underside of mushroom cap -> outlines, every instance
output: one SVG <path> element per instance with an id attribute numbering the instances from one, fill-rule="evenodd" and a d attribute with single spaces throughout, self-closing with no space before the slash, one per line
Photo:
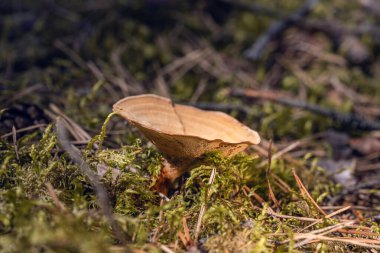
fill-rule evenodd
<path id="1" fill-rule="evenodd" d="M 150 94 L 146 95 L 132 96 L 123 99 L 114 104 L 113 110 L 134 125 L 166 155 L 173 157 L 197 157 L 209 151 L 218 150 L 227 156 L 235 154 L 251 145 L 257 144 L 261 141 L 257 132 L 249 128 L 227 114 L 220 112 L 202 110 L 191 106 L 177 105 L 170 100 L 166 98 Z"/>

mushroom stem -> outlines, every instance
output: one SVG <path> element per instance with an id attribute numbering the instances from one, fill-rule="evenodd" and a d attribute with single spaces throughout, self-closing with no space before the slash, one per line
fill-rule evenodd
<path id="1" fill-rule="evenodd" d="M 159 192 L 167 196 L 168 196 L 169 192 L 173 187 L 176 180 L 177 179 L 187 171 L 189 170 L 191 165 L 193 161 L 194 160 L 184 159 L 163 158 L 162 165 L 161 173 L 158 178 L 153 188 L 154 189 Z"/>

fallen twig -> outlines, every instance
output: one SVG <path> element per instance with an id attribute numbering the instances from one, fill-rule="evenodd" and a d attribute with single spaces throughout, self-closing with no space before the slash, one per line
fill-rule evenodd
<path id="1" fill-rule="evenodd" d="M 250 98 L 259 98 L 264 99 L 290 107 L 294 107 L 302 109 L 331 118 L 334 121 L 340 124 L 342 129 L 350 129 L 366 131 L 380 130 L 380 121 L 369 121 L 356 114 L 349 114 L 343 113 L 330 109 L 322 107 L 318 105 L 306 103 L 307 102 L 287 97 L 280 96 L 274 92 L 264 91 L 260 91 L 252 89 L 231 89 L 230 94 L 234 96 L 242 96 Z"/>
<path id="2" fill-rule="evenodd" d="M 114 218 L 112 210 L 110 206 L 108 196 L 106 191 L 96 174 L 93 172 L 89 166 L 80 155 L 80 151 L 74 146 L 70 142 L 67 135 L 66 125 L 62 119 L 58 117 L 56 121 L 56 125 L 58 140 L 62 147 L 69 155 L 72 160 L 79 165 L 79 167 L 82 172 L 89 180 L 95 191 L 98 200 L 98 204 L 108 221 L 114 232 L 117 239 L 126 247 L 125 243 L 126 243 L 124 236 L 121 229 L 119 225 Z"/>

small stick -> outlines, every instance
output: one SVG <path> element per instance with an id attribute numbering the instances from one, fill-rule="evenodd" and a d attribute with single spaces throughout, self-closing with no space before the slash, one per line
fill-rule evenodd
<path id="1" fill-rule="evenodd" d="M 115 219 L 111 208 L 109 204 L 110 203 L 108 197 L 107 192 L 104 187 L 101 183 L 97 175 L 92 171 L 90 167 L 82 157 L 81 158 L 80 152 L 76 147 L 71 144 L 68 138 L 66 129 L 65 124 L 62 118 L 57 117 L 56 124 L 57 134 L 59 142 L 64 150 L 67 152 L 72 160 L 79 165 L 79 167 L 82 172 L 89 180 L 96 193 L 98 204 L 113 230 L 117 239 L 126 247 L 127 247 L 125 239 L 121 229 L 119 225 Z"/>
<path id="2" fill-rule="evenodd" d="M 334 121 L 340 123 L 342 128 L 348 128 L 365 131 L 380 130 L 380 121 L 369 121 L 360 116 L 356 114 L 348 114 L 339 112 L 331 109 L 325 108 L 315 104 L 309 104 L 304 101 L 282 96 L 272 91 L 260 91 L 252 89 L 231 89 L 230 94 L 233 96 L 243 96 L 251 98 L 259 98 L 267 100 L 284 105 L 285 106 L 294 107 L 302 109 L 321 115 L 326 116 L 330 118 Z"/>
<path id="3" fill-rule="evenodd" d="M 201 207 L 198 218 L 194 235 L 194 240 L 197 241 L 199 234 L 202 222 L 202 220 L 206 207 L 204 202 L 201 206 Z M 214 167 L 213 169 L 210 176 L 208 183 L 208 185 L 211 185 L 213 182 L 215 178 L 216 170 Z M 207 199 L 207 195 L 208 195 L 207 193 L 206 197 Z"/>

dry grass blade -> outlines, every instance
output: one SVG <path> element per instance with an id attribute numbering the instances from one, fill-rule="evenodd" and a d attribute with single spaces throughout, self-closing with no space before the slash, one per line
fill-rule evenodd
<path id="1" fill-rule="evenodd" d="M 56 40 L 53 45 L 64 53 L 75 63 L 80 67 L 84 69 L 88 68 L 87 67 L 86 63 L 76 51 L 70 48 L 60 40 Z"/>
<path id="2" fill-rule="evenodd" d="M 54 203 L 62 212 L 66 211 L 66 209 L 63 203 L 61 202 L 56 194 L 54 189 L 50 182 L 48 182 L 45 184 L 48 191 Z"/>
<path id="3" fill-rule="evenodd" d="M 364 231 L 356 230 L 351 230 L 353 229 L 348 230 L 344 229 L 339 229 L 338 232 L 342 233 L 355 235 L 368 236 L 374 236 L 380 238 L 380 234 L 378 233 Z M 362 229 L 364 229 L 363 227 Z"/>
<path id="4" fill-rule="evenodd" d="M 17 142 L 17 134 L 15 126 L 12 126 L 12 135 L 13 143 L 14 147 L 17 160 L 20 161 L 18 149 Z"/>
<path id="5" fill-rule="evenodd" d="M 273 160 L 275 160 L 279 158 L 285 154 L 291 151 L 301 145 L 302 143 L 301 141 L 297 141 L 289 145 L 285 148 L 275 153 L 272 157 Z"/>
<path id="6" fill-rule="evenodd" d="M 205 79 L 201 79 L 201 80 L 197 86 L 195 91 L 190 99 L 190 104 L 195 104 L 204 92 L 207 86 L 207 80 Z"/>
<path id="7" fill-rule="evenodd" d="M 299 247 L 311 242 L 311 240 L 338 242 L 340 242 L 352 245 L 373 249 L 380 249 L 380 240 L 371 239 L 351 238 L 345 238 L 329 237 L 321 235 L 311 235 L 307 234 L 303 236 L 307 238 L 308 238 L 308 242 L 301 245 L 295 245 L 295 247 Z"/>
<path id="8" fill-rule="evenodd" d="M 276 185 L 280 186 L 278 187 L 282 189 L 283 189 L 284 192 L 291 192 L 291 187 L 289 185 L 276 175 L 274 175 L 276 174 L 272 175 L 275 180 Z"/>
<path id="9" fill-rule="evenodd" d="M 143 86 L 132 76 L 122 63 L 121 59 L 123 54 L 126 49 L 126 47 L 124 46 L 120 46 L 111 52 L 111 61 L 113 65 L 114 66 L 118 76 L 117 79 L 121 81 L 115 82 L 120 88 L 124 93 L 123 95 L 125 96 L 131 94 L 140 94 L 145 92 L 145 90 Z"/>
<path id="10" fill-rule="evenodd" d="M 296 173 L 294 169 L 293 168 L 292 172 L 298 186 L 300 190 L 302 195 L 306 196 L 317 209 L 318 210 L 325 216 L 327 215 L 325 211 L 317 204 L 305 187 L 300 179 Z"/>
<path id="11" fill-rule="evenodd" d="M 334 216 L 350 209 L 351 209 L 351 206 L 348 206 L 344 207 L 327 215 L 326 214 L 325 218 L 330 218 Z"/>
<path id="12" fill-rule="evenodd" d="M 64 121 L 61 121 L 66 125 L 65 129 L 67 129 L 74 138 L 78 141 L 86 141 L 88 142 L 91 138 L 91 136 L 80 126 L 69 117 L 60 110 L 56 105 L 52 104 L 49 106 L 51 110 L 52 111 L 46 110 L 43 111 L 53 120 L 55 120 L 57 116 L 63 117 Z"/>
<path id="13" fill-rule="evenodd" d="M 164 78 L 160 73 L 156 78 L 154 82 L 154 84 L 158 92 L 158 94 L 164 97 L 170 98 L 170 93 L 168 85 L 166 82 Z"/>
<path id="14" fill-rule="evenodd" d="M 190 232 L 187 223 L 185 216 L 184 218 L 183 216 L 182 221 L 183 226 L 184 230 L 184 233 L 183 233 L 180 231 L 178 231 L 178 236 L 183 244 L 187 249 L 193 245 L 193 241 L 191 239 Z"/>
<path id="15" fill-rule="evenodd" d="M 13 102 L 19 100 L 25 96 L 30 94 L 39 89 L 43 88 L 42 84 L 35 84 L 37 85 L 33 85 L 22 90 L 18 93 L 16 94 L 7 101 L 8 103 Z"/>
<path id="16" fill-rule="evenodd" d="M 266 210 L 267 214 L 272 215 L 270 216 L 279 217 L 283 215 L 278 215 L 271 207 L 267 206 L 266 205 L 266 203 L 263 198 L 259 197 L 261 196 L 254 192 L 251 192 L 250 188 L 247 186 L 243 186 L 243 191 L 246 196 L 252 196 L 260 203 L 262 207 L 266 207 Z M 288 216 L 285 217 L 288 218 L 298 218 L 303 219 L 302 217 Z M 305 218 L 306 221 L 313 221 L 316 219 L 309 220 L 311 219 Z M 252 202 L 252 206 L 255 208 L 256 207 Z M 285 216 L 281 217 L 284 218 Z"/>
<path id="17" fill-rule="evenodd" d="M 308 233 L 298 234 L 300 233 L 295 234 L 294 239 L 295 240 L 304 239 L 303 241 L 299 242 L 294 246 L 295 248 L 300 247 L 307 244 L 313 242 L 311 241 L 315 240 L 314 236 L 317 235 L 325 235 L 336 231 L 346 226 L 354 223 L 354 221 L 347 221 L 349 222 L 345 222 L 334 225 L 324 228 L 312 231 Z"/>
<path id="18" fill-rule="evenodd" d="M 45 124 L 41 123 L 43 124 L 38 124 L 30 126 L 24 128 L 16 129 L 16 133 L 20 133 L 32 130 L 37 128 L 41 128 L 46 126 L 48 124 Z M 13 135 L 13 129 L 12 132 L 10 132 L 1 136 L 1 138 L 5 138 Z"/>
<path id="19" fill-rule="evenodd" d="M 274 217 L 286 219 L 293 219 L 301 221 L 313 222 L 318 221 L 318 219 L 307 217 L 302 217 L 287 215 L 285 215 L 273 212 L 272 213 L 268 212 L 268 214 Z"/>
<path id="20" fill-rule="evenodd" d="M 187 221 L 185 217 L 182 218 L 182 222 L 184 229 L 185 237 L 188 243 L 192 242 L 191 241 L 191 238 L 189 229 L 187 223 Z"/>
<path id="21" fill-rule="evenodd" d="M 177 69 L 184 65 L 189 63 L 190 62 L 195 65 L 200 59 L 204 57 L 210 53 L 207 49 L 205 50 L 198 49 L 193 51 L 192 51 L 187 54 L 184 56 L 172 62 L 166 66 L 161 70 L 161 74 L 163 75 L 172 73 L 173 72 Z"/>
<path id="22" fill-rule="evenodd" d="M 324 217 L 324 219 L 327 219 L 332 217 L 338 214 L 348 210 L 352 207 L 351 206 L 347 206 L 345 207 L 344 207 L 329 214 Z M 321 219 L 320 219 L 316 221 L 311 224 L 310 224 L 301 230 L 299 231 L 301 232 L 319 223 L 323 221 L 322 217 Z"/>
<path id="23" fill-rule="evenodd" d="M 164 252 L 167 253 L 175 253 L 175 252 L 165 245 L 160 245 L 160 249 Z"/>
<path id="24" fill-rule="evenodd" d="M 206 207 L 205 203 L 204 202 L 201 206 L 197 222 L 194 234 L 194 240 L 197 241 L 199 234 L 202 222 L 202 220 Z M 216 173 L 216 169 L 214 167 L 209 178 L 208 185 L 209 185 L 213 184 L 215 177 Z M 206 197 L 207 199 L 207 196 Z"/>
<path id="25" fill-rule="evenodd" d="M 333 241 L 346 243 L 363 247 L 371 248 L 380 248 L 380 246 L 376 246 L 376 244 L 380 244 L 380 240 L 376 239 L 359 238 L 345 237 L 329 237 L 323 236 L 330 233 L 335 232 L 354 234 L 365 236 L 375 236 L 379 238 L 380 234 L 370 232 L 354 230 L 347 230 L 342 227 L 354 227 L 355 221 L 347 221 L 342 223 L 325 228 L 317 230 L 307 233 L 301 233 L 295 234 L 295 240 L 304 239 L 304 240 L 296 244 L 295 243 L 295 247 L 300 247 L 310 243 L 321 241 Z M 338 213 L 335 212 L 330 214 L 329 213 L 329 218 Z M 341 208 L 340 212 L 344 211 Z M 347 206 L 346 210 L 349 208 Z"/>
<path id="26" fill-rule="evenodd" d="M 180 231 L 178 231 L 178 237 L 179 237 L 181 241 L 185 248 L 186 246 L 187 248 L 188 242 L 184 234 Z"/>
<path id="27" fill-rule="evenodd" d="M 303 167 L 302 163 L 299 161 L 290 156 L 285 156 L 287 153 L 298 147 L 306 141 L 306 139 L 299 141 L 297 141 L 289 145 L 272 155 L 272 160 L 276 160 L 283 156 L 284 156 L 284 159 L 295 165 L 299 167 Z M 267 151 L 259 146 L 253 146 L 252 148 L 254 149 L 261 154 L 267 157 L 269 155 Z M 261 162 L 259 166 L 264 166 L 267 162 L 267 160 L 265 160 Z M 262 142 L 263 144 L 265 140 L 263 138 Z"/>

